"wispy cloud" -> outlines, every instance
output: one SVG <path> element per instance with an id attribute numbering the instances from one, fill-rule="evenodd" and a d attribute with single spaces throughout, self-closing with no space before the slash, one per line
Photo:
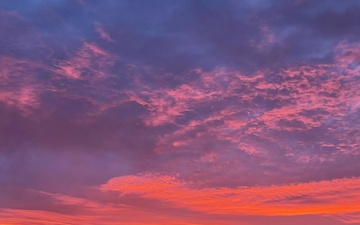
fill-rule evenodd
<path id="1" fill-rule="evenodd" d="M 100 23 L 96 22 L 95 23 L 95 28 L 96 30 L 99 34 L 101 38 L 102 39 L 108 42 L 115 42 L 111 37 L 105 30 L 104 28 Z"/>
<path id="2" fill-rule="evenodd" d="M 112 56 L 104 50 L 93 44 L 85 42 L 83 45 L 75 55 L 75 56 L 68 60 L 61 61 L 57 66 L 64 71 L 63 74 L 69 78 L 76 79 L 90 79 L 94 77 L 100 78 L 105 76 L 108 74 L 106 70 L 109 68 L 114 61 L 114 57 Z"/>

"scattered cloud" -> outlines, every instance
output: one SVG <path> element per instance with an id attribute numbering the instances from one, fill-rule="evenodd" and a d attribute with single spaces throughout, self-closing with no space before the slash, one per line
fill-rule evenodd
<path id="1" fill-rule="evenodd" d="M 239 225 L 278 224 L 322 224 L 337 225 L 358 223 L 360 163 L 359 83 L 360 31 L 359 26 L 360 4 L 354 1 L 290 1 L 286 2 L 260 1 L 237 2 L 233 1 L 127 1 L 53 1 L 8 1 L 0 3 L 0 182 L 0 224 L 73 224 L 210 224 Z"/>

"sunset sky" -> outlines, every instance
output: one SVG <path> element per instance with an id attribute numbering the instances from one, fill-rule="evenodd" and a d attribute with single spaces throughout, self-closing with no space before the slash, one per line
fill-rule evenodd
<path id="1" fill-rule="evenodd" d="M 360 1 L 352 0 L 113 0 L 0 0 L 0 225 L 286 225 L 360 225 Z"/>

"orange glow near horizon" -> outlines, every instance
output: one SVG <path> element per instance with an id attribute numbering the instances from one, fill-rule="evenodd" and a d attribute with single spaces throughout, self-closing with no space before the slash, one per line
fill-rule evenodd
<path id="1" fill-rule="evenodd" d="M 111 179 L 108 183 L 102 186 L 102 190 L 106 190 L 117 191 L 122 194 L 137 194 L 144 197 L 160 200 L 181 207 L 188 208 L 192 210 L 218 214 L 234 214 L 265 215 L 269 216 L 280 215 L 330 214 L 358 212 L 360 205 L 360 191 L 359 193 L 360 182 L 360 178 L 348 179 L 343 179 L 279 186 L 257 187 L 243 187 L 231 189 L 227 188 L 223 188 L 191 189 L 186 183 L 182 183 L 171 177 L 165 176 L 158 177 L 156 176 L 148 175 L 143 177 L 131 176 L 120 177 Z"/>

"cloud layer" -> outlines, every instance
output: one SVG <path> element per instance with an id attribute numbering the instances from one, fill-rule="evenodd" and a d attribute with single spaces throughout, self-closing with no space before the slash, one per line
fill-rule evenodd
<path id="1" fill-rule="evenodd" d="M 0 224 L 203 224 L 246 225 L 273 224 L 305 224 L 314 223 L 335 225 L 359 223 L 359 204 L 360 92 L 358 87 L 360 83 L 359 2 L 332 0 L 327 2 L 297 1 L 181 1 L 109 0 L 102 2 L 88 0 L 38 1 L 2 1 L 0 5 Z"/>
<path id="2" fill-rule="evenodd" d="M 149 174 L 144 176 L 126 176 L 111 179 L 108 183 L 102 186 L 102 190 L 107 191 L 119 191 L 122 195 L 131 194 L 137 194 L 148 198 L 157 199 L 182 207 L 189 208 L 196 211 L 202 211 L 217 214 L 268 215 L 266 216 L 283 215 L 329 214 L 351 213 L 358 212 L 359 206 L 359 179 L 345 179 L 295 184 L 291 184 L 280 186 L 251 187 L 225 188 L 214 188 L 198 189 L 192 188 L 190 184 L 178 181 L 174 177 L 164 176 L 157 176 Z"/>

